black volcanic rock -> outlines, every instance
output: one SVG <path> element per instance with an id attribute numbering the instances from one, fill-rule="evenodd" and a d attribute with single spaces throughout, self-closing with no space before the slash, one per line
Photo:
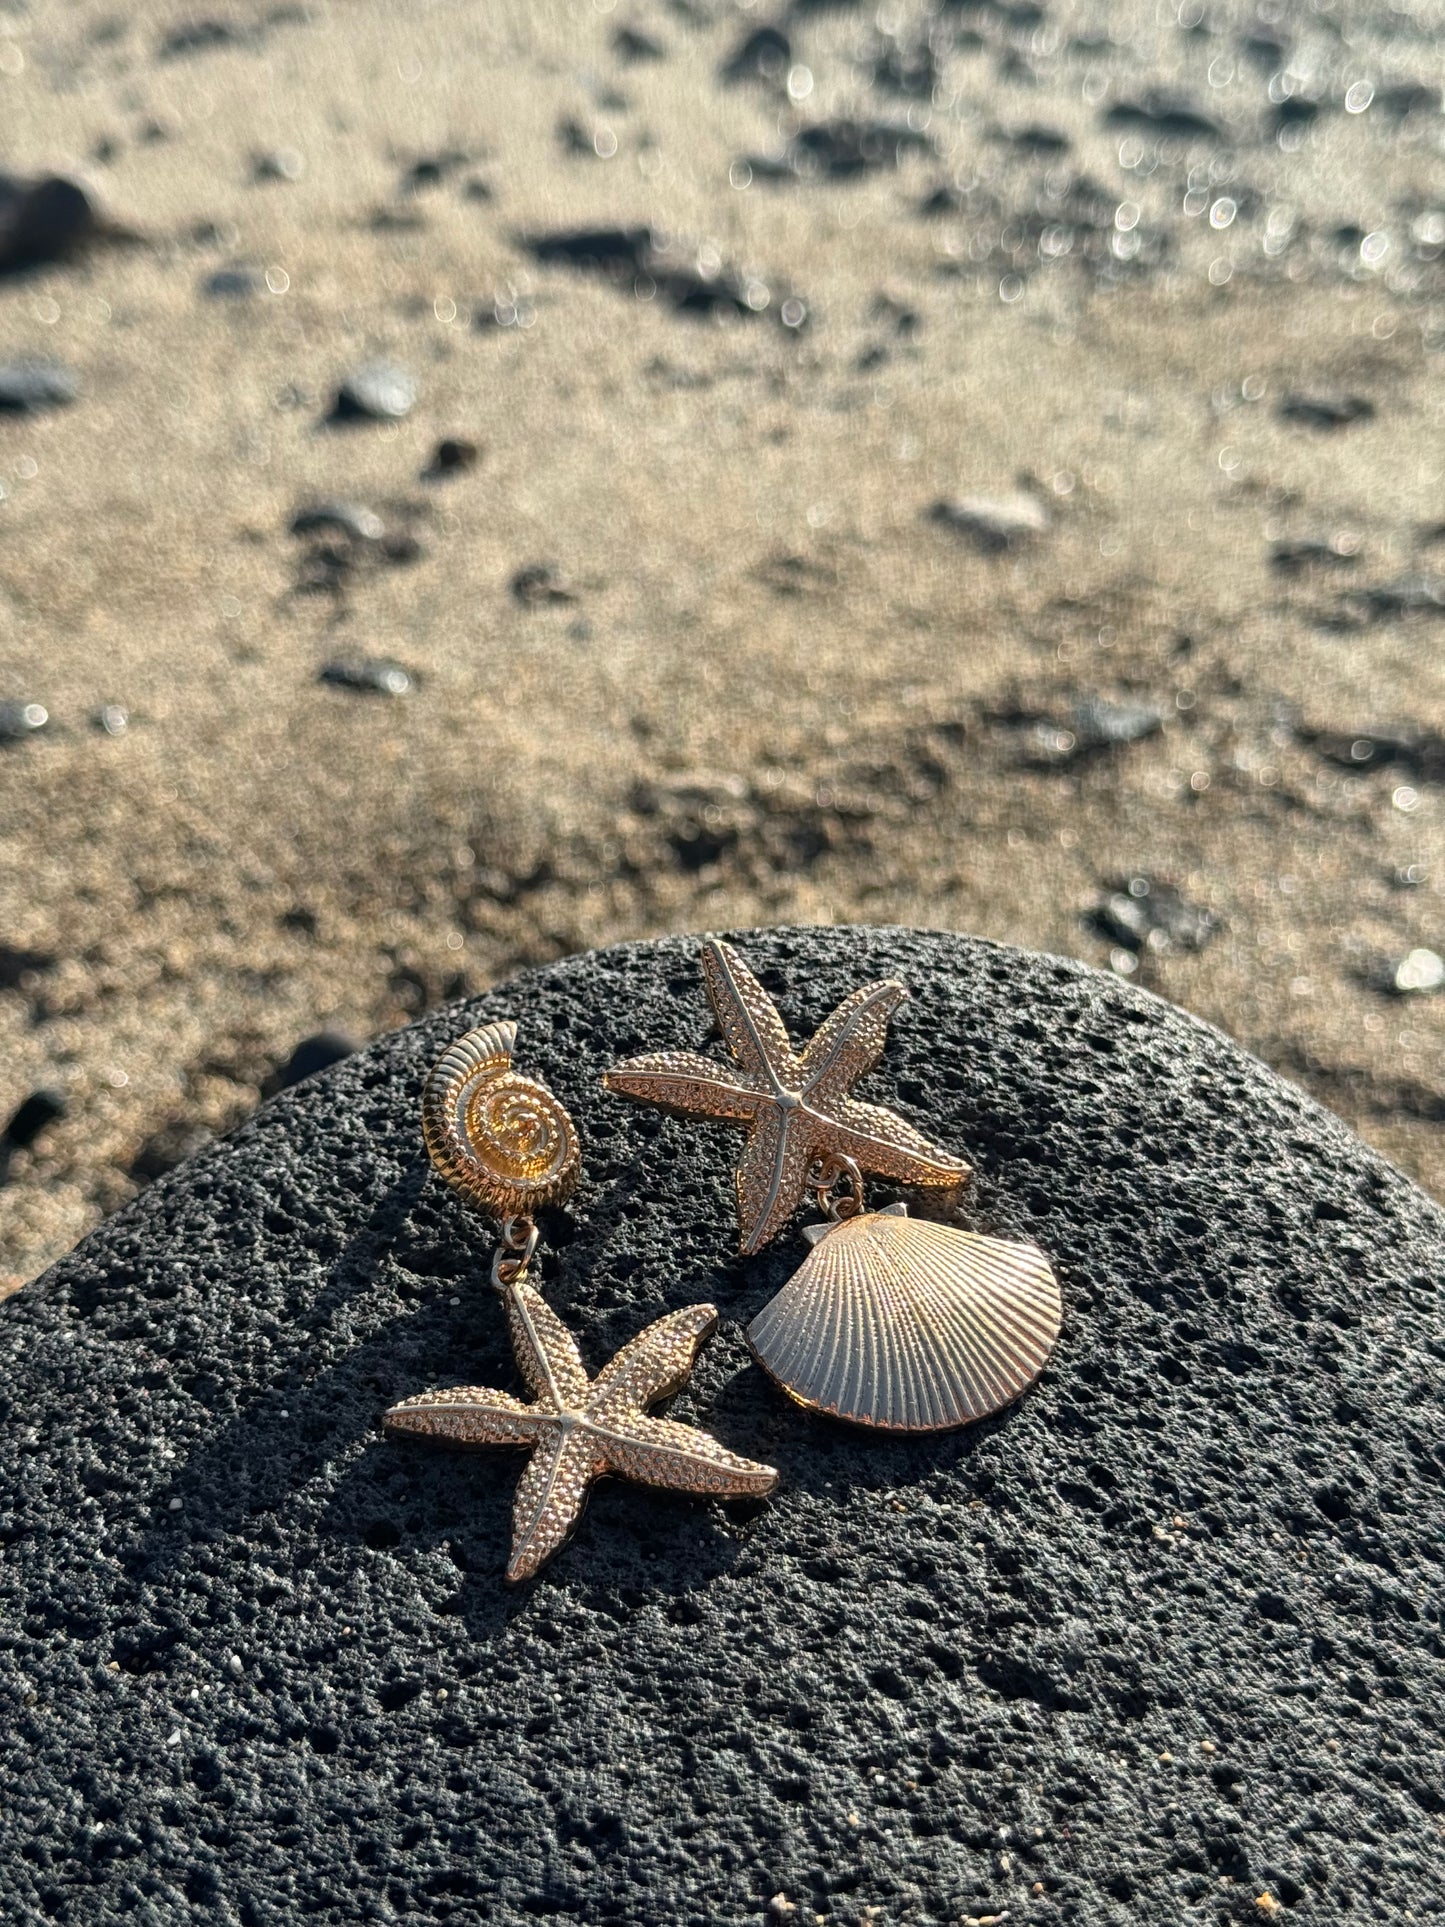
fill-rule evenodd
<path id="1" fill-rule="evenodd" d="M 965 1433 L 907 1442 L 846 1431 L 790 1408 L 749 1361 L 739 1329 L 803 1257 L 793 1236 L 748 1263 L 733 1257 L 733 1131 L 686 1126 L 600 1092 L 605 1065 L 649 1045 L 716 1051 L 691 938 L 625 947 L 552 965 L 393 1035 L 270 1103 L 235 1135 L 159 1181 L 47 1275 L 0 1306 L 0 1785 L 0 1917 L 19 1921 L 645 1923 L 942 1923 L 1003 1912 L 1034 1927 L 1197 1921 L 1433 1919 L 1444 1909 L 1441 1626 L 1445 1215 L 1329 1115 L 1209 1028 L 1097 971 L 948 935 L 824 928 L 738 938 L 801 1040 L 854 985 L 896 973 L 913 989 L 866 1089 L 977 1162 L 967 1222 L 1036 1239 L 1054 1255 L 1066 1304 L 1063 1339 L 1040 1384 L 1014 1409 Z M 777 1499 L 743 1512 L 618 1484 L 600 1488 L 574 1542 L 526 1589 L 501 1584 L 519 1454 L 436 1450 L 383 1440 L 379 1414 L 397 1396 L 448 1381 L 517 1385 L 486 1271 L 487 1234 L 428 1172 L 416 1120 L 427 1065 L 470 1022 L 517 1016 L 520 1062 L 555 1086 L 583 1130 L 587 1174 L 571 1210 L 550 1214 L 542 1284 L 594 1367 L 662 1310 L 710 1296 L 724 1320 L 675 1412 L 782 1472 Z"/>

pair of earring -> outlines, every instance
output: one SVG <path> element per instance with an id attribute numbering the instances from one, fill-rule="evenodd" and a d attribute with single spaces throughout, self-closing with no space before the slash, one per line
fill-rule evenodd
<path id="1" fill-rule="evenodd" d="M 1009 1404 L 1037 1377 L 1060 1331 L 1058 1283 L 1039 1250 L 908 1217 L 904 1204 L 864 1211 L 864 1172 L 911 1187 L 956 1191 L 971 1169 L 889 1109 L 853 1098 L 852 1087 L 880 1061 L 891 1016 L 908 992 L 893 979 L 863 986 L 839 1005 L 800 1055 L 765 989 L 729 945 L 709 940 L 701 956 L 706 986 L 732 1065 L 686 1050 L 634 1057 L 604 1074 L 605 1088 L 682 1116 L 730 1122 L 749 1134 L 735 1183 L 741 1252 L 753 1255 L 785 1228 L 810 1190 L 823 1218 L 802 1232 L 812 1248 L 801 1268 L 746 1329 L 756 1359 L 798 1404 L 862 1426 L 893 1432 L 941 1431 L 967 1424 Z M 591 1380 L 573 1338 L 526 1277 L 539 1238 L 533 1211 L 569 1197 L 582 1171 L 573 1121 L 555 1096 L 511 1068 L 517 1026 L 501 1022 L 467 1034 L 441 1056 L 423 1090 L 423 1135 L 434 1165 L 455 1191 L 501 1224 L 491 1275 L 506 1309 L 514 1351 L 533 1402 L 472 1386 L 420 1394 L 386 1412 L 387 1432 L 435 1437 L 458 1445 L 523 1444 L 533 1451 L 516 1496 L 509 1580 L 529 1578 L 572 1532 L 592 1482 L 609 1472 L 660 1487 L 724 1497 L 765 1496 L 778 1482 L 775 1469 L 732 1453 L 706 1434 L 646 1409 L 681 1388 L 719 1316 L 711 1303 L 686 1307 L 649 1325 Z"/>

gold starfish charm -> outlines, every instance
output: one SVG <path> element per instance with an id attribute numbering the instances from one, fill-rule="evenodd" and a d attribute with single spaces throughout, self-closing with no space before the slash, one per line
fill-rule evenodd
<path id="1" fill-rule="evenodd" d="M 851 1159 L 860 1170 L 914 1186 L 957 1188 L 972 1167 L 937 1147 L 890 1109 L 854 1099 L 847 1093 L 881 1056 L 890 1016 L 908 994 L 903 984 L 889 979 L 862 986 L 836 1008 L 800 1055 L 795 1054 L 779 1013 L 755 976 L 727 944 L 709 939 L 701 956 L 710 1001 L 737 1066 L 736 1072 L 696 1052 L 665 1051 L 633 1058 L 603 1074 L 605 1087 L 685 1116 L 721 1119 L 746 1125 L 750 1136 L 736 1178 L 741 1252 L 755 1253 L 782 1229 L 801 1201 L 818 1160 Z"/>
<path id="2" fill-rule="evenodd" d="M 500 1391 L 470 1387 L 428 1392 L 404 1400 L 385 1412 L 387 1432 L 438 1438 L 462 1446 L 518 1444 L 533 1450 L 515 1497 L 512 1548 L 506 1578 L 514 1582 L 531 1577 L 571 1534 L 593 1481 L 610 1472 L 652 1486 L 722 1497 L 767 1495 L 778 1482 L 775 1469 L 731 1453 L 705 1432 L 645 1413 L 646 1406 L 677 1391 L 687 1379 L 699 1348 L 717 1325 L 717 1311 L 711 1304 L 692 1305 L 656 1320 L 621 1349 L 594 1380 L 589 1380 L 573 1336 L 534 1288 L 518 1279 L 504 1291 L 515 1358 L 536 1400 L 531 1405 Z"/>

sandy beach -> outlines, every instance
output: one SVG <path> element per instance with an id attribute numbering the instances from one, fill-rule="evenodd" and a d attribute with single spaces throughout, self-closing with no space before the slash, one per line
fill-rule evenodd
<path id="1" fill-rule="evenodd" d="M 966 931 L 1111 967 L 1217 1024 L 1335 1109 L 1436 1196 L 1445 1195 L 1445 1005 L 1421 959 L 1445 950 L 1445 451 L 1445 164 L 1440 7 L 897 6 L 500 4 L 104 5 L 0 12 L 0 173 L 78 181 L 110 228 L 73 256 L 0 273 L 0 364 L 54 362 L 73 375 L 74 399 L 0 407 L 0 775 L 0 1112 L 51 1088 L 68 1108 L 11 1159 L 0 1197 L 0 1287 L 29 1280 L 165 1164 L 251 1113 L 300 1039 L 326 1027 L 366 1038 L 525 964 L 627 936 L 784 922 L 906 923 Z"/>

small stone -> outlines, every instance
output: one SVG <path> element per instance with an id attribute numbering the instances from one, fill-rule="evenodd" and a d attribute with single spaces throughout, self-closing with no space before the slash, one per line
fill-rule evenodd
<path id="1" fill-rule="evenodd" d="M 129 1167 L 129 1176 L 140 1185 L 149 1184 L 187 1161 L 214 1141 L 214 1132 L 195 1119 L 170 1119 L 144 1140 Z"/>
<path id="2" fill-rule="evenodd" d="M 1346 610 L 1354 613 L 1357 620 L 1370 620 L 1402 615 L 1445 615 L 1445 576 L 1421 571 L 1404 575 L 1389 582 L 1351 592 L 1344 600 Z"/>
<path id="3" fill-rule="evenodd" d="M 64 1091 L 51 1087 L 41 1087 L 24 1098 L 11 1116 L 3 1134 L 4 1141 L 11 1148 L 28 1149 L 44 1130 L 67 1115 L 70 1101 Z"/>
<path id="4" fill-rule="evenodd" d="M 272 1086 L 275 1091 L 287 1089 L 346 1059 L 362 1048 L 360 1040 L 343 1031 L 325 1030 L 302 1039 L 277 1072 Z"/>
<path id="5" fill-rule="evenodd" d="M 79 379 L 73 371 L 61 363 L 38 358 L 0 364 L 0 412 L 37 412 L 73 403 L 80 391 Z"/>
<path id="6" fill-rule="evenodd" d="M 77 253 L 98 234 L 100 225 L 92 204 L 82 188 L 65 177 L 51 176 L 29 183 L 0 174 L 0 275 L 67 258 Z"/>
<path id="7" fill-rule="evenodd" d="M 39 703 L 19 701 L 0 701 L 0 745 L 23 741 L 46 727 L 49 721 L 48 711 Z"/>
<path id="8" fill-rule="evenodd" d="M 245 265 L 238 264 L 218 269 L 208 276 L 201 286 L 205 295 L 213 299 L 245 299 L 260 295 L 265 285 L 264 277 L 258 269 Z"/>
<path id="9" fill-rule="evenodd" d="M 1108 109 L 1104 117 L 1105 125 L 1111 128 L 1128 128 L 1156 136 L 1191 141 L 1219 142 L 1225 138 L 1224 130 L 1219 123 L 1201 111 L 1191 101 L 1152 90 L 1137 98 L 1120 100 Z"/>
<path id="10" fill-rule="evenodd" d="M 787 34 L 777 27 L 766 25 L 758 28 L 746 35 L 720 69 L 721 78 L 730 85 L 751 80 L 774 84 L 782 80 L 792 60 L 792 44 Z"/>
<path id="11" fill-rule="evenodd" d="M 952 500 L 940 499 L 927 511 L 931 520 L 968 539 L 984 552 L 997 553 L 1021 547 L 1036 540 L 1049 530 L 1050 519 L 1046 509 L 1031 495 L 1021 491 L 997 498 L 969 497 Z"/>
<path id="12" fill-rule="evenodd" d="M 574 603 L 578 598 L 556 564 L 551 562 L 540 562 L 523 567 L 512 576 L 509 586 L 513 598 L 527 607 Z"/>
<path id="13" fill-rule="evenodd" d="M 1338 533 L 1322 538 L 1300 538 L 1275 542 L 1270 549 L 1270 564 L 1282 573 L 1293 574 L 1313 566 L 1353 566 L 1359 558 L 1360 540 L 1351 533 Z"/>
<path id="14" fill-rule="evenodd" d="M 174 59 L 244 44 L 246 37 L 242 31 L 227 21 L 211 18 L 202 18 L 180 24 L 166 32 L 157 48 L 161 59 Z"/>
<path id="15" fill-rule="evenodd" d="M 54 968 L 56 958 L 52 954 L 0 943 L 0 991 L 20 988 L 29 974 Z"/>
<path id="16" fill-rule="evenodd" d="M 291 535 L 301 537 L 321 533 L 340 534 L 353 541 L 366 542 L 380 541 L 385 533 L 385 526 L 380 516 L 368 508 L 342 500 L 323 500 L 297 510 L 289 526 Z"/>
<path id="17" fill-rule="evenodd" d="M 480 456 L 478 444 L 466 438 L 447 437 L 437 443 L 425 474 L 432 477 L 463 472 L 475 466 Z"/>
<path id="18" fill-rule="evenodd" d="M 666 50 L 659 41 L 642 31 L 628 26 L 623 26 L 612 35 L 612 49 L 619 59 L 628 64 L 659 61 L 665 58 Z"/>
<path id="19" fill-rule="evenodd" d="M 785 1893 L 779 1892 L 772 1897 L 767 1905 L 770 1918 L 777 1920 L 788 1919 L 797 1913 L 798 1909 L 797 1903 L 788 1898 Z"/>
<path id="20" fill-rule="evenodd" d="M 353 691 L 391 696 L 399 696 L 410 692 L 414 685 L 413 674 L 394 660 L 378 658 L 335 660 L 322 666 L 317 678 L 324 683 Z"/>
<path id="21" fill-rule="evenodd" d="M 94 728 L 111 737 L 118 737 L 126 734 L 129 727 L 129 715 L 124 706 L 117 704 L 103 704 L 92 713 L 91 721 Z"/>
<path id="22" fill-rule="evenodd" d="M 1092 911 L 1089 921 L 1108 940 L 1135 954 L 1147 948 L 1156 953 L 1175 948 L 1187 951 L 1201 951 L 1217 934 L 1222 922 L 1215 912 L 1190 904 L 1174 886 L 1137 874 L 1128 883 L 1106 894 Z"/>
<path id="23" fill-rule="evenodd" d="M 253 177 L 257 182 L 268 181 L 295 183 L 301 179 L 305 171 L 305 159 L 299 150 L 291 147 L 282 147 L 257 154 L 253 159 L 252 168 Z"/>
<path id="24" fill-rule="evenodd" d="M 338 389 L 331 417 L 334 421 L 401 420 L 409 414 L 419 398 L 419 384 L 410 373 L 397 365 L 375 360 L 351 372 Z"/>
<path id="25" fill-rule="evenodd" d="M 1280 418 L 1322 430 L 1332 430 L 1361 421 L 1372 419 L 1376 412 L 1374 404 L 1364 396 L 1290 391 L 1281 398 L 1278 410 Z"/>
<path id="26" fill-rule="evenodd" d="M 1416 947 L 1392 965 L 1386 966 L 1384 987 L 1398 995 L 1430 994 L 1440 990 L 1445 983 L 1445 959 L 1429 948 Z"/>
<path id="27" fill-rule="evenodd" d="M 936 144 L 928 134 L 904 122 L 842 118 L 812 123 L 796 133 L 780 155 L 749 156 L 747 163 L 758 180 L 815 179 L 846 180 L 898 167 L 908 154 L 935 154 Z"/>

